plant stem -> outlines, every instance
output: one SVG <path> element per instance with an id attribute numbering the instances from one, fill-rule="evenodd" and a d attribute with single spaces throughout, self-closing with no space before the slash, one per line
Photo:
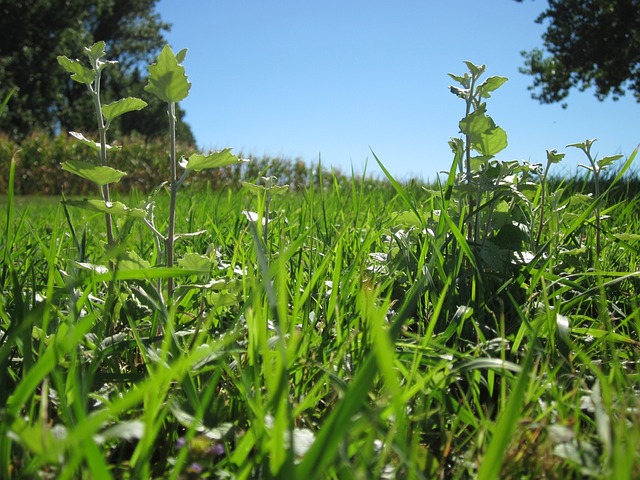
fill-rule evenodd
<path id="1" fill-rule="evenodd" d="M 268 252 L 268 230 L 269 216 L 269 212 L 270 196 L 269 191 L 267 191 L 265 197 L 264 219 L 263 238 L 265 247 Z"/>
<path id="2" fill-rule="evenodd" d="M 177 168 L 175 126 L 176 128 L 175 102 L 169 102 L 169 109 L 170 135 L 170 195 L 169 218 L 168 230 L 166 242 L 167 267 L 172 267 L 174 260 L 174 244 L 175 222 L 175 215 L 178 184 L 176 172 Z M 174 285 L 173 278 L 169 277 L 167 280 L 168 297 L 171 297 Z"/>
<path id="3" fill-rule="evenodd" d="M 583 150 L 586 154 L 589 161 L 594 178 L 595 198 L 596 205 L 595 210 L 596 248 L 596 257 L 594 262 L 594 266 L 598 271 L 601 251 L 600 230 L 601 232 L 600 213 L 599 205 L 600 199 L 599 170 L 599 166 L 592 156 L 590 151 L 591 147 L 591 143 L 588 143 L 586 147 Z"/>
<path id="4" fill-rule="evenodd" d="M 540 213 L 540 218 L 538 230 L 536 237 L 536 241 L 535 248 L 537 249 L 540 243 L 542 231 L 544 226 L 545 201 L 546 187 L 546 181 L 547 175 L 551 164 L 548 160 L 543 176 L 540 178 L 541 186 Z"/>
<path id="5" fill-rule="evenodd" d="M 95 88 L 92 88 L 89 84 L 89 89 L 93 96 L 96 114 L 100 146 L 100 152 L 99 156 L 102 166 L 107 166 L 106 139 L 107 126 L 105 126 L 104 119 L 102 112 L 100 96 L 101 72 L 98 65 L 94 65 L 96 73 Z M 112 220 L 110 213 L 105 213 L 105 220 L 108 245 L 114 245 L 114 240 Z M 101 189 L 103 201 L 106 203 L 110 202 L 110 194 L 108 184 L 104 184 Z"/>
<path id="6" fill-rule="evenodd" d="M 465 163 L 467 179 L 467 183 L 470 183 L 472 170 L 471 165 L 471 139 L 469 135 L 465 135 Z M 473 104 L 473 98 L 475 94 L 475 85 L 476 79 L 475 75 L 472 75 L 468 98 L 466 100 L 466 105 L 465 118 L 468 118 L 471 113 L 471 109 Z M 473 198 L 473 194 L 469 193 L 467 198 L 469 211 L 469 220 L 471 220 L 471 216 L 475 209 L 475 199 Z M 468 223 L 467 228 L 467 233 L 469 241 L 475 242 L 476 238 L 473 225 L 472 223 Z"/>

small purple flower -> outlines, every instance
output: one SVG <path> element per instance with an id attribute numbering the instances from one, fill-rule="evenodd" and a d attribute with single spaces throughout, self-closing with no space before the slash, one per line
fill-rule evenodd
<path id="1" fill-rule="evenodd" d="M 179 437 L 176 442 L 175 444 L 175 448 L 178 450 L 182 448 L 185 444 L 186 442 L 184 437 Z"/>
<path id="2" fill-rule="evenodd" d="M 225 453 L 225 449 L 223 444 L 219 442 L 218 442 L 208 447 L 206 453 L 214 457 L 219 457 L 224 455 Z"/>
<path id="3" fill-rule="evenodd" d="M 189 473 L 194 473 L 198 474 L 202 472 L 203 470 L 203 468 L 199 463 L 193 462 L 187 469 Z"/>

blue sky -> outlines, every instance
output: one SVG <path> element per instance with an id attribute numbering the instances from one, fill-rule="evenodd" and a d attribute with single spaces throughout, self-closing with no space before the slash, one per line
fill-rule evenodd
<path id="1" fill-rule="evenodd" d="M 530 79 L 517 70 L 524 64 L 520 51 L 542 46 L 544 27 L 533 22 L 548 3 L 544 1 L 483 0 L 435 1 L 403 0 L 160 0 L 156 8 L 163 20 L 173 25 L 167 38 L 174 52 L 187 47 L 186 70 L 192 85 L 189 97 L 181 103 L 200 147 L 206 150 L 230 147 L 237 153 L 295 158 L 337 167 L 348 174 L 352 169 L 380 174 L 371 149 L 399 180 L 416 176 L 433 179 L 439 171 L 448 170 L 452 157 L 447 141 L 459 135 L 458 123 L 464 112 L 464 103 L 447 89 L 453 82 L 446 73 L 464 74 L 464 60 L 487 65 L 487 76 L 498 75 L 510 78 L 488 101 L 488 113 L 509 135 L 509 147 L 496 157 L 502 160 L 546 161 L 545 150 L 555 148 L 568 154 L 556 173 L 575 173 L 576 165 L 585 161 L 582 153 L 565 145 L 597 137 L 593 150 L 601 157 L 621 153 L 628 157 L 640 141 L 639 105 L 630 94 L 618 101 L 599 102 L 591 92 L 571 91 L 567 110 L 558 105 L 541 105 L 529 96 Z"/>

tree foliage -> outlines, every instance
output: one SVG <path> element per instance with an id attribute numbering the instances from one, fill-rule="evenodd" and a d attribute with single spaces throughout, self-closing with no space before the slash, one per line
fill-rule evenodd
<path id="1" fill-rule="evenodd" d="M 594 87 L 597 99 L 602 100 L 610 95 L 616 100 L 629 89 L 640 102 L 640 0 L 549 0 L 548 8 L 536 19 L 537 23 L 548 25 L 543 35 L 544 49 L 538 48 L 528 52 L 522 52 L 525 59 L 525 67 L 521 68 L 521 72 L 533 76 L 532 97 L 543 103 L 553 103 L 562 101 L 567 97 L 571 88 L 575 87 L 582 91 Z"/>
<path id="2" fill-rule="evenodd" d="M 150 138 L 167 132 L 165 106 L 142 92 L 146 81 L 146 69 L 166 42 L 162 34 L 170 29 L 170 25 L 162 21 L 155 9 L 156 0 L 138 0 L 134 2 L 126 0 L 0 0 L 0 97 L 14 87 L 19 89 L 0 121 L 0 130 L 18 140 L 37 128 L 52 133 L 71 130 L 91 131 L 96 129 L 90 97 L 86 93 L 86 87 L 70 80 L 68 74 L 57 64 L 56 57 L 63 54 L 72 58 L 84 58 L 83 47 L 101 40 L 106 42 L 109 59 L 118 61 L 120 65 L 108 69 L 102 88 L 107 101 L 128 96 L 142 96 L 150 104 L 147 108 L 124 117 L 111 128 L 119 134 L 126 135 L 136 132 Z M 193 133 L 185 122 L 180 122 L 179 131 L 182 141 L 194 143 Z M 181 120 L 185 112 L 180 111 L 176 113 Z"/>

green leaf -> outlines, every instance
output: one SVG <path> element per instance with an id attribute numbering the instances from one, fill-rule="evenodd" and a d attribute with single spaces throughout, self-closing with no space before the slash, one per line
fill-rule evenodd
<path id="1" fill-rule="evenodd" d="M 147 106 L 146 102 L 138 98 L 132 97 L 127 97 L 102 106 L 102 111 L 105 118 L 110 121 L 125 113 L 133 111 L 137 111 Z"/>
<path id="2" fill-rule="evenodd" d="M 567 145 L 567 147 L 571 147 L 578 148 L 586 152 L 590 151 L 591 147 L 597 140 L 598 139 L 588 139 L 583 142 L 571 144 Z"/>
<path id="3" fill-rule="evenodd" d="M 176 54 L 176 58 L 177 62 L 181 64 L 185 60 L 187 52 L 187 49 L 185 48 Z"/>
<path id="4" fill-rule="evenodd" d="M 464 61 L 464 62 L 472 75 L 473 76 L 477 78 L 483 74 L 486 68 L 485 64 L 480 66 L 476 65 L 469 61 Z"/>
<path id="5" fill-rule="evenodd" d="M 181 267 L 190 270 L 199 271 L 205 273 L 210 273 L 212 265 L 211 259 L 203 255 L 198 254 L 194 253 L 186 253 L 183 258 L 179 259 L 177 263 Z"/>
<path id="6" fill-rule="evenodd" d="M 488 79 L 476 88 L 481 98 L 488 98 L 492 95 L 489 94 L 494 91 L 504 84 L 508 79 L 505 77 L 493 76 L 488 78 Z"/>
<path id="7" fill-rule="evenodd" d="M 560 162 L 565 157 L 565 153 L 560 153 L 555 149 L 554 149 L 550 151 L 548 150 L 546 151 L 547 155 L 547 162 L 550 164 L 556 164 Z"/>
<path id="8" fill-rule="evenodd" d="M 478 142 L 474 142 L 473 145 L 478 152 L 485 156 L 493 156 L 506 148 L 508 144 L 507 135 L 505 130 L 499 127 L 496 127 L 486 132 L 481 134 Z"/>
<path id="9" fill-rule="evenodd" d="M 105 166 L 99 166 L 89 162 L 74 160 L 70 160 L 61 164 L 62 169 L 86 179 L 100 186 L 117 182 L 127 173 Z"/>
<path id="10" fill-rule="evenodd" d="M 82 133 L 72 131 L 68 133 L 75 138 L 85 145 L 93 149 L 93 150 L 100 151 L 101 146 L 100 143 L 91 140 L 86 138 Z M 115 149 L 117 150 L 121 148 L 120 146 L 116 146 L 106 145 L 107 150 Z"/>
<path id="11" fill-rule="evenodd" d="M 269 191 L 270 195 L 281 195 L 286 193 L 289 189 L 289 185 L 276 185 L 269 187 Z"/>
<path id="12" fill-rule="evenodd" d="M 212 153 L 207 155 L 196 154 L 192 154 L 184 165 L 183 165 L 186 170 L 195 171 L 200 171 L 206 169 L 218 168 L 242 162 L 246 162 L 248 160 L 242 160 L 230 152 L 230 147 L 221 151 Z"/>
<path id="13" fill-rule="evenodd" d="M 145 91 L 153 94 L 163 101 L 169 103 L 179 102 L 188 96 L 189 90 L 191 85 L 186 76 L 184 67 L 179 64 L 179 60 L 183 60 L 186 53 L 180 53 L 180 59 L 176 56 L 167 44 L 157 58 L 157 62 L 149 66 L 149 76 L 148 83 L 145 87 Z"/>
<path id="14" fill-rule="evenodd" d="M 57 462 L 62 450 L 61 444 L 54 434 L 54 430 L 59 435 L 64 435 L 67 431 L 62 425 L 58 425 L 51 428 L 37 423 L 33 425 L 28 424 L 24 419 L 19 417 L 13 421 L 7 435 L 11 440 L 15 441 L 31 452 L 40 456 L 44 461 L 53 462 Z"/>
<path id="15" fill-rule="evenodd" d="M 630 233 L 631 232 L 628 232 L 624 233 L 616 233 L 612 235 L 619 240 L 627 242 L 633 242 L 640 241 L 640 234 Z"/>
<path id="16" fill-rule="evenodd" d="M 405 227 L 409 227 L 413 226 L 418 227 L 423 225 L 420 218 L 412 211 L 401 211 L 403 212 L 398 212 L 394 218 L 393 223 L 395 225 Z"/>
<path id="17" fill-rule="evenodd" d="M 246 188 L 253 193 L 259 194 L 260 193 L 268 192 L 272 195 L 280 195 L 286 193 L 289 189 L 289 185 L 274 185 L 268 186 L 262 185 L 258 185 L 248 182 L 241 182 L 242 186 Z"/>
<path id="18" fill-rule="evenodd" d="M 101 200 L 94 199 L 90 200 L 85 199 L 83 200 L 67 200 L 63 202 L 66 205 L 82 208 L 88 210 L 106 213 L 113 215 L 130 216 L 136 218 L 144 218 L 145 214 L 144 210 L 134 208 L 130 208 L 119 202 L 110 202 L 108 203 Z"/>
<path id="19" fill-rule="evenodd" d="M 267 190 L 264 186 L 255 184 L 248 182 L 244 182 L 244 181 L 240 183 L 242 186 L 251 192 L 256 194 L 260 194 Z"/>
<path id="20" fill-rule="evenodd" d="M 65 56 L 58 56 L 57 59 L 58 63 L 68 72 L 72 74 L 71 79 L 79 83 L 90 85 L 95 79 L 95 72 L 92 70 L 81 65 L 78 60 L 72 60 Z"/>
<path id="21" fill-rule="evenodd" d="M 522 249 L 524 244 L 529 240 L 527 233 L 517 226 L 512 223 L 507 223 L 502 226 L 496 235 L 491 241 L 500 248 L 513 251 L 518 251 Z"/>
<path id="22" fill-rule="evenodd" d="M 99 59 L 103 57 L 106 53 L 106 45 L 104 41 L 99 41 L 94 44 L 90 47 L 85 47 L 84 49 L 86 54 L 90 60 L 92 64 L 97 63 Z"/>
<path id="23" fill-rule="evenodd" d="M 470 76 L 466 73 L 465 72 L 464 76 L 460 76 L 449 73 L 448 76 L 459 83 L 466 89 L 470 88 Z"/>
<path id="24" fill-rule="evenodd" d="M 495 124 L 490 116 L 486 115 L 486 104 L 482 104 L 473 112 L 463 118 L 459 123 L 460 130 L 464 135 L 468 135 L 474 139 L 480 135 L 495 127 Z"/>
<path id="25" fill-rule="evenodd" d="M 125 271 L 135 270 L 140 269 L 147 269 L 151 267 L 151 264 L 146 260 L 140 257 L 136 252 L 132 251 L 125 251 L 118 256 L 118 269 Z"/>
<path id="26" fill-rule="evenodd" d="M 602 158 L 603 159 L 597 161 L 597 163 L 600 169 L 603 169 L 610 165 L 614 162 L 623 157 L 624 156 L 620 154 L 618 155 L 609 156 Z"/>

